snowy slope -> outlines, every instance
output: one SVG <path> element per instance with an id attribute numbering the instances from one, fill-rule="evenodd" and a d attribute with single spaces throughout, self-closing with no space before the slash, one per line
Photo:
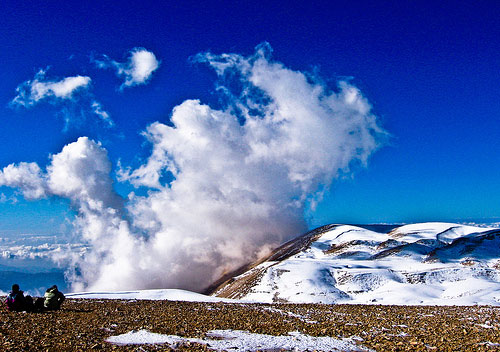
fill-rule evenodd
<path id="1" fill-rule="evenodd" d="M 152 289 L 150 290 L 139 290 L 107 292 L 90 292 L 72 293 L 66 294 L 66 297 L 73 298 L 98 299 L 111 299 L 134 300 L 169 300 L 176 301 L 199 302 L 233 302 L 233 300 L 209 296 L 189 291 L 177 289 Z"/>
<path id="2" fill-rule="evenodd" d="M 477 304 L 500 305 L 500 230 L 447 223 L 424 223 L 403 226 L 385 232 L 349 225 L 330 225 L 306 235 L 283 246 L 267 260 L 220 286 L 213 295 L 261 302 L 330 303 L 414 304 L 462 305 Z"/>

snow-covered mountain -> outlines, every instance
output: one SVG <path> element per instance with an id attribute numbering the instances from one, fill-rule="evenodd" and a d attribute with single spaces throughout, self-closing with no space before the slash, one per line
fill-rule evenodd
<path id="1" fill-rule="evenodd" d="M 441 305 L 500 304 L 500 229 L 469 226 L 447 223 L 422 223 L 395 227 L 378 225 L 372 226 L 330 225 L 319 228 L 285 244 L 272 253 L 268 258 L 253 265 L 247 271 L 224 282 L 213 292 L 215 296 L 262 302 L 397 304 L 436 304 Z"/>

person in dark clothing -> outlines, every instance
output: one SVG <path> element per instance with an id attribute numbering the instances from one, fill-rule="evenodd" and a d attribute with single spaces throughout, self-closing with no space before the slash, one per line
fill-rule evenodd
<path id="1" fill-rule="evenodd" d="M 24 293 L 20 289 L 19 285 L 18 284 L 14 284 L 13 286 L 12 284 L 12 290 L 7 297 L 6 302 L 7 308 L 10 312 L 11 311 L 19 312 L 27 310 L 26 298 L 24 297 Z"/>
<path id="2" fill-rule="evenodd" d="M 65 299 L 65 297 L 63 293 L 59 291 L 56 285 L 53 285 L 53 286 L 47 289 L 44 295 L 44 302 L 43 306 L 45 310 L 59 310 L 61 305 Z"/>

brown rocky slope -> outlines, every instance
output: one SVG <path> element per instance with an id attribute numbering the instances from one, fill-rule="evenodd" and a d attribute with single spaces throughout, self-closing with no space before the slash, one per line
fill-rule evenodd
<path id="1" fill-rule="evenodd" d="M 118 346 L 104 342 L 108 337 L 125 333 L 133 330 L 146 329 L 152 332 L 190 337 L 204 337 L 207 331 L 215 329 L 233 329 L 273 335 L 285 335 L 292 330 L 315 336 L 331 336 L 336 338 L 358 336 L 360 345 L 379 351 L 483 351 L 500 350 L 500 308 L 487 306 L 460 307 L 414 306 L 279 304 L 272 305 L 260 304 L 203 303 L 165 301 L 103 300 L 67 299 L 61 311 L 41 313 L 16 313 L 0 310 L 0 349 L 6 351 L 78 351 L 97 350 L 146 351 L 173 350 L 167 345 Z M 209 350 L 206 345 L 190 345 L 176 346 L 179 351 Z"/>

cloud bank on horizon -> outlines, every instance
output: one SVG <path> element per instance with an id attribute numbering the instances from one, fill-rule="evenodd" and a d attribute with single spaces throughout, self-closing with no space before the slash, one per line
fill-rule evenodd
<path id="1" fill-rule="evenodd" d="M 70 274 L 74 290 L 118 290 L 160 288 L 179 288 L 200 291 L 221 275 L 263 255 L 276 245 L 306 230 L 304 211 L 321 198 L 321 194 L 339 175 L 351 172 L 353 164 L 365 164 L 368 158 L 380 145 L 380 139 L 384 134 L 371 110 L 371 105 L 358 89 L 347 81 L 339 81 L 336 87 L 328 87 L 320 77 L 287 68 L 281 63 L 271 59 L 271 47 L 265 43 L 258 46 L 253 55 L 200 53 L 193 59 L 214 69 L 219 79 L 219 91 L 225 95 L 227 107 L 216 109 L 197 100 L 187 100 L 174 108 L 169 123 L 154 122 L 147 126 L 144 135 L 152 147 L 152 153 L 144 164 L 135 169 L 120 167 L 117 180 L 148 189 L 147 196 L 132 192 L 125 200 L 113 190 L 112 165 L 106 151 L 99 142 L 83 137 L 67 145 L 57 154 L 52 155 L 44 171 L 35 163 L 23 162 L 6 166 L 0 173 L 0 185 L 18 188 L 28 200 L 54 196 L 69 199 L 78 214 L 74 222 L 75 229 L 91 249 L 83 256 L 71 256 Z M 135 48 L 126 64 L 108 61 L 124 79 L 125 86 L 145 83 L 159 64 L 155 57 Z"/>

